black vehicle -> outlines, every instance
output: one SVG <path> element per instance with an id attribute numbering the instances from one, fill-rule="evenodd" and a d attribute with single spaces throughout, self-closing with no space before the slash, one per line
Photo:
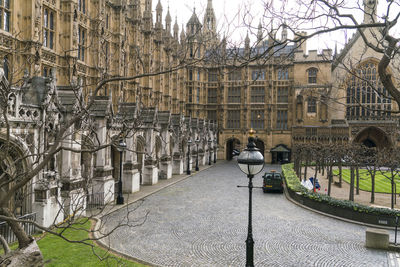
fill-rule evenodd
<path id="1" fill-rule="evenodd" d="M 280 173 L 276 173 L 276 171 L 272 170 L 271 170 L 271 172 L 266 172 L 263 176 L 263 191 L 264 193 L 273 191 L 277 191 L 278 192 L 283 193 L 283 178 L 281 174 Z"/>

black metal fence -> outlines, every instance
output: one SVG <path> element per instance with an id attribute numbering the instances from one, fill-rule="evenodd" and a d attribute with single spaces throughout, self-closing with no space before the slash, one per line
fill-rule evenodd
<path id="1" fill-rule="evenodd" d="M 87 204 L 86 208 L 89 209 L 99 208 L 104 207 L 105 203 L 104 203 L 105 201 L 104 196 L 104 192 L 99 192 L 101 193 L 88 194 L 87 197 Z"/>
<path id="2" fill-rule="evenodd" d="M 15 235 L 7 223 L 1 220 L 0 225 L 0 235 L 1 235 L 5 238 L 8 243 L 12 243 L 17 241 L 17 239 Z M 34 224 L 27 222 L 22 222 L 24 223 L 20 223 L 27 234 L 30 235 L 34 234 L 36 232 L 36 228 Z M 27 214 L 20 217 L 18 217 L 18 219 L 30 221 L 35 221 L 36 219 L 36 213 L 29 213 L 31 214 Z"/>

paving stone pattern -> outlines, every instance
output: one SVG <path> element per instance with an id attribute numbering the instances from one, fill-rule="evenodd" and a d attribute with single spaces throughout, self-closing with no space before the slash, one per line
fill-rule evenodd
<path id="1" fill-rule="evenodd" d="M 194 175 L 183 181 L 162 190 L 144 199 L 142 203 L 133 204 L 112 214 L 104 219 L 106 228 L 111 229 L 115 225 L 128 217 L 131 225 L 141 225 L 134 227 L 121 227 L 110 236 L 110 243 L 113 248 L 154 265 L 163 266 L 245 266 L 245 259 L 248 216 L 248 188 L 237 188 L 237 185 L 247 185 L 247 179 L 233 161 L 220 163 L 213 167 Z M 254 188 L 253 193 L 253 235 L 255 243 L 255 266 L 388 266 L 388 253 L 383 251 L 364 248 L 365 236 L 365 227 L 326 217 L 300 207 L 290 202 L 281 194 L 264 194 L 260 188 Z M 254 178 L 254 186 L 262 186 L 261 173 Z M 147 220 L 142 224 L 143 218 L 148 211 Z M 264 169 L 278 168 L 270 165 Z M 127 217 L 127 210 L 132 211 Z"/>

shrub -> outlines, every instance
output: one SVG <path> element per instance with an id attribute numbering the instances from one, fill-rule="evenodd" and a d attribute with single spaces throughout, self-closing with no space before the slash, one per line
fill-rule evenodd
<path id="1" fill-rule="evenodd" d="M 342 200 L 330 197 L 330 196 L 323 194 L 316 193 L 309 191 L 301 185 L 300 181 L 293 169 L 293 163 L 282 165 L 282 173 L 285 178 L 286 184 L 289 190 L 296 192 L 301 192 L 302 196 L 313 200 L 319 202 L 334 206 L 353 210 L 358 212 L 376 215 L 393 216 L 400 216 L 400 211 L 384 208 L 380 208 L 372 207 L 360 204 L 347 200 Z"/>

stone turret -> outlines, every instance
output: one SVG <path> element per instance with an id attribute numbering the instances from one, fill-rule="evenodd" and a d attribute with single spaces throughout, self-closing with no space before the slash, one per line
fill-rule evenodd
<path id="1" fill-rule="evenodd" d="M 174 33 L 173 32 L 174 39 L 178 40 L 179 36 L 179 27 L 177 22 L 177 18 L 176 16 L 174 27 L 173 29 Z"/>
<path id="2" fill-rule="evenodd" d="M 245 39 L 245 56 L 249 56 L 250 52 L 250 40 L 249 38 L 248 31 Z"/>
<path id="3" fill-rule="evenodd" d="M 199 34 L 202 26 L 197 16 L 194 7 L 193 13 L 186 26 L 186 34 L 189 36 L 194 36 Z"/>
<path id="4" fill-rule="evenodd" d="M 168 6 L 167 14 L 165 20 L 166 30 L 168 35 L 172 34 L 171 33 L 171 23 L 172 21 L 169 9 L 169 8 Z"/>
<path id="5" fill-rule="evenodd" d="M 257 40 L 258 44 L 261 44 L 263 40 L 263 34 L 261 21 L 260 20 L 258 27 Z"/>
<path id="6" fill-rule="evenodd" d="M 363 23 L 367 24 L 369 23 L 373 23 L 377 21 L 377 16 L 376 18 L 377 10 L 378 0 L 363 0 L 364 6 L 364 18 Z"/>
<path id="7" fill-rule="evenodd" d="M 216 32 L 216 20 L 215 15 L 212 4 L 212 0 L 208 0 L 208 2 L 205 15 L 204 17 L 203 24 L 204 25 L 203 32 L 206 33 L 210 32 L 215 34 Z"/>
<path id="8" fill-rule="evenodd" d="M 186 37 L 184 29 L 184 27 L 182 24 L 182 28 L 180 36 L 180 40 L 181 44 L 184 44 L 186 41 Z"/>
<path id="9" fill-rule="evenodd" d="M 151 0 L 146 0 L 145 5 L 145 9 L 143 13 L 143 28 L 145 32 L 151 32 L 152 26 L 152 13 L 151 11 L 152 7 Z"/>
<path id="10" fill-rule="evenodd" d="M 159 0 L 157 5 L 156 8 L 156 20 L 155 27 L 159 29 L 163 28 L 162 27 L 162 10 L 163 12 L 162 6 L 160 0 Z"/>
<path id="11" fill-rule="evenodd" d="M 286 21 L 285 21 L 282 26 L 281 41 L 282 42 L 286 42 L 288 37 L 288 32 L 287 28 Z"/>

